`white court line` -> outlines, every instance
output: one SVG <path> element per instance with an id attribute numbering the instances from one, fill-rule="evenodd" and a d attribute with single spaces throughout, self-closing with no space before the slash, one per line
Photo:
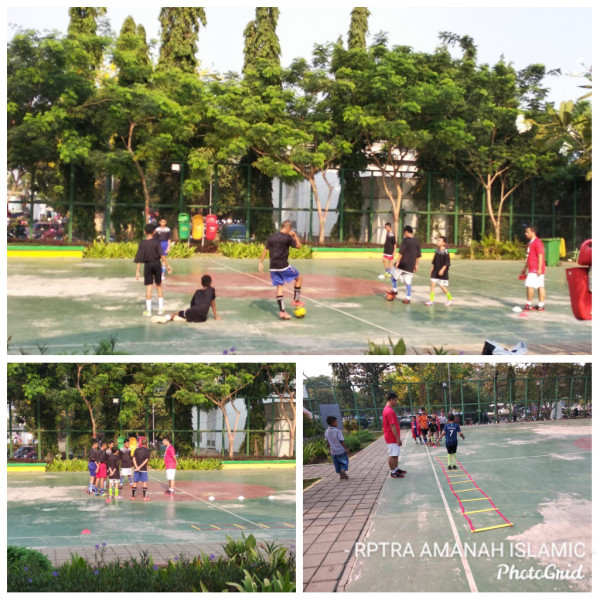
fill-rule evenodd
<path id="1" fill-rule="evenodd" d="M 181 492 L 189 495 L 194 498 L 203 502 L 209 506 L 213 508 L 221 510 L 242 520 L 257 526 L 261 529 L 265 528 L 259 524 L 252 521 L 224 508 L 217 506 L 210 502 L 194 495 L 189 492 L 180 489 L 180 488 L 174 487 Z M 157 479 L 154 477 L 149 475 L 149 479 L 150 478 L 160 483 L 165 481 L 161 479 Z"/>
<path id="2" fill-rule="evenodd" d="M 444 494 L 435 468 L 433 464 L 429 447 L 426 447 L 428 458 L 437 484 L 439 492 L 442 498 L 453 533 L 455 541 L 460 549 L 461 560 L 469 585 L 471 592 L 477 592 L 478 590 L 468 561 L 465 554 L 452 514 Z"/>
<path id="3" fill-rule="evenodd" d="M 354 319 L 372 327 L 380 329 L 386 333 L 401 336 L 402 334 L 356 316 L 340 309 L 330 306 L 303 294 L 303 298 L 317 305 L 339 313 Z M 237 273 L 251 277 L 259 281 L 267 287 L 273 287 L 268 282 L 256 275 L 235 269 L 227 265 L 223 265 L 227 268 Z"/>
<path id="4" fill-rule="evenodd" d="M 498 460 L 505 461 L 505 460 L 526 459 L 541 457 L 547 457 L 567 455 L 576 454 L 590 454 L 593 452 L 590 450 L 588 451 L 583 449 L 580 451 L 564 453 L 566 452 L 556 452 L 547 454 L 537 455 L 524 456 L 508 457 L 504 457 L 501 459 L 493 459 L 469 460 L 469 464 L 473 463 L 488 462 L 498 462 Z"/>

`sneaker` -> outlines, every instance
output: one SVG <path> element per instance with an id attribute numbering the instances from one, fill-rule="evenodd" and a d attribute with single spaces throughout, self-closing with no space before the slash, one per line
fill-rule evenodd
<path id="1" fill-rule="evenodd" d="M 280 311 L 279 314 L 279 318 L 282 320 L 290 320 L 291 318 L 291 316 L 285 311 Z"/>
<path id="2" fill-rule="evenodd" d="M 523 308 L 523 311 L 531 311 L 532 308 L 530 304 L 526 304 Z"/>
<path id="3" fill-rule="evenodd" d="M 116 498 L 114 499 L 123 499 L 123 497 L 119 495 L 114 497 Z"/>
<path id="4" fill-rule="evenodd" d="M 384 278 L 391 278 L 391 273 L 387 272 L 386 272 L 384 276 L 386 277 Z"/>
<path id="5" fill-rule="evenodd" d="M 391 293 L 392 294 L 397 295 L 397 289 L 391 289 L 390 291 L 389 289 L 387 293 Z"/>
<path id="6" fill-rule="evenodd" d="M 397 468 L 396 471 L 397 472 L 401 474 L 406 474 L 406 471 L 399 468 Z"/>
<path id="7" fill-rule="evenodd" d="M 537 305 L 536 307 L 535 305 L 535 310 L 540 311 L 540 312 L 545 311 L 545 306 L 541 306 Z"/>
<path id="8" fill-rule="evenodd" d="M 406 298 L 405 300 L 404 298 L 403 302 L 402 300 L 403 304 L 410 304 L 411 302 L 411 300 Z"/>
<path id="9" fill-rule="evenodd" d="M 163 309 L 159 309 L 157 312 L 157 315 L 161 316 L 165 314 Z"/>
<path id="10" fill-rule="evenodd" d="M 153 316 L 152 315 L 151 311 L 144 310 L 146 311 L 143 312 L 143 316 L 149 317 Z"/>
<path id="11" fill-rule="evenodd" d="M 390 477 L 395 478 L 402 478 L 405 476 L 397 471 L 393 471 L 395 472 L 390 473 Z"/>
<path id="12" fill-rule="evenodd" d="M 165 495 L 173 494 L 173 491 L 166 489 L 168 490 L 164 490 L 163 493 Z"/>
<path id="13" fill-rule="evenodd" d="M 448 300 L 445 304 L 445 306 L 450 306 L 454 303 L 453 302 L 452 300 Z"/>
<path id="14" fill-rule="evenodd" d="M 305 305 L 305 303 L 299 300 L 293 300 L 291 304 L 292 304 L 293 307 L 304 307 Z"/>
<path id="15" fill-rule="evenodd" d="M 130 499 L 130 501 L 135 501 L 135 497 L 133 496 L 131 496 Z"/>
<path id="16" fill-rule="evenodd" d="M 435 303 L 434 302 L 430 300 L 426 302 L 425 305 L 427 306 L 431 306 Z"/>
<path id="17" fill-rule="evenodd" d="M 147 497 L 143 497 L 143 501 L 146 502 L 151 500 Z"/>

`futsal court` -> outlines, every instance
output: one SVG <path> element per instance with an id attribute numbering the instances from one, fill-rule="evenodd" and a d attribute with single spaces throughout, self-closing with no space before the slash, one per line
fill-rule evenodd
<path id="1" fill-rule="evenodd" d="M 136 556 L 138 547 L 148 548 L 154 559 L 164 548 L 181 550 L 190 555 L 195 549 L 209 553 L 221 547 L 228 536 L 238 539 L 251 533 L 258 541 L 277 542 L 289 546 L 295 544 L 295 469 L 254 469 L 246 471 L 178 471 L 175 482 L 175 494 L 170 496 L 163 493 L 167 486 L 164 471 L 149 471 L 148 502 L 143 502 L 140 482 L 133 502 L 126 477 L 120 500 L 86 494 L 89 477 L 88 473 L 9 473 L 7 489 L 7 518 L 8 544 L 38 549 L 50 555 L 61 554 L 67 559 L 71 550 L 105 544 L 111 549 L 133 547 L 131 555 Z"/>
<path id="2" fill-rule="evenodd" d="M 346 576 L 345 592 L 591 592 L 591 549 L 592 487 L 591 455 L 592 419 L 462 427 L 466 440 L 458 439 L 457 470 L 448 470 L 446 447 L 416 446 L 409 432 L 404 432 L 400 466 L 408 472 L 403 479 L 386 478 L 379 503 L 364 540 L 364 556 L 358 554 Z M 550 577 L 569 570 L 576 576 L 563 580 Z M 529 572 L 532 568 L 536 578 L 516 577 L 514 573 Z M 390 553 L 395 542 L 396 554 Z"/>
<path id="3" fill-rule="evenodd" d="M 303 275 L 302 296 L 308 313 L 305 318 L 280 321 L 269 274 L 258 273 L 258 261 L 210 256 L 170 261 L 174 271 L 164 282 L 165 312 L 175 312 L 187 308 L 194 291 L 199 287 L 202 274 L 211 274 L 216 291 L 219 322 L 209 313 L 208 321 L 200 324 L 176 323 L 156 324 L 143 316 L 145 292 L 143 281 L 135 281 L 135 265 L 131 260 L 119 259 L 102 260 L 10 258 L 7 265 L 9 354 L 54 354 L 93 353 L 100 340 L 116 338 L 116 352 L 145 355 L 164 354 L 364 354 L 370 341 L 381 344 L 405 339 L 408 353 L 432 353 L 434 347 L 456 354 L 480 354 L 487 338 L 508 348 L 525 341 L 529 354 L 591 354 L 591 321 L 576 321 L 571 312 L 565 267 L 549 267 L 546 274 L 547 312 L 515 313 L 512 307 L 524 305 L 525 289 L 518 277 L 524 262 L 453 260 L 450 272 L 450 290 L 454 299 L 454 306 L 444 307 L 445 298 L 438 288 L 434 306 L 428 307 L 430 258 L 426 254 L 413 281 L 412 304 L 404 305 L 404 286 L 398 283 L 399 299 L 389 303 L 384 296 L 391 283 L 377 278 L 384 270 L 379 260 L 354 259 L 298 260 L 291 262 Z M 286 285 L 285 306 L 291 314 L 292 284 Z M 154 291 L 154 314 L 156 310 L 156 295 Z"/>

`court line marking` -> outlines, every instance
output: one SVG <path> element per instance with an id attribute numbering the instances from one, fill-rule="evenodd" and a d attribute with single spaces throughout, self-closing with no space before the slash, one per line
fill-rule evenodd
<path id="1" fill-rule="evenodd" d="M 538 455 L 507 457 L 503 457 L 502 460 L 528 459 L 530 458 L 545 457 L 561 455 L 584 454 L 590 454 L 593 452 L 590 450 L 582 450 L 581 451 L 569 452 L 562 452 L 564 453 L 557 452 L 546 454 Z M 479 460 L 469 460 L 469 464 L 473 463 L 488 462 L 497 462 L 498 459 L 481 459 Z"/>
<path id="2" fill-rule="evenodd" d="M 317 305 L 339 313 L 363 323 L 367 325 L 381 330 L 389 334 L 398 335 L 403 335 L 399 332 L 394 331 L 356 316 L 340 309 L 330 306 L 313 298 L 303 295 L 303 298 Z M 267 287 L 272 287 L 268 282 L 256 275 L 236 269 L 227 265 L 223 265 L 228 269 L 239 274 L 245 275 L 259 281 Z M 290 293 L 289 290 L 283 290 Z"/>
<path id="3" fill-rule="evenodd" d="M 187 491 L 179 489 L 176 485 L 174 490 L 179 490 L 179 492 L 187 494 L 192 497 L 203 502 L 209 506 L 216 509 L 221 510 L 235 517 L 252 524 L 262 528 L 259 524 L 252 521 L 224 508 L 217 506 L 210 502 L 194 495 Z M 153 479 L 155 481 L 159 483 L 164 483 L 164 479 L 158 479 L 153 476 L 149 475 L 149 479 Z"/>
<path id="4" fill-rule="evenodd" d="M 426 447 L 428 459 L 440 493 L 453 534 L 456 543 L 460 549 L 461 560 L 467 579 L 471 593 L 478 591 L 470 565 L 466 557 L 451 510 L 446 499 L 436 470 L 434 466 L 429 447 Z"/>

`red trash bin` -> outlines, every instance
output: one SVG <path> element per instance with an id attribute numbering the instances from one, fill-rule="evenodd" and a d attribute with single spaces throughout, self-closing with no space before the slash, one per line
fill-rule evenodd
<path id="1" fill-rule="evenodd" d="M 217 216 L 213 214 L 206 215 L 204 226 L 205 224 L 205 239 L 211 241 L 209 240 L 214 240 L 217 234 L 218 229 L 218 225 Z"/>

